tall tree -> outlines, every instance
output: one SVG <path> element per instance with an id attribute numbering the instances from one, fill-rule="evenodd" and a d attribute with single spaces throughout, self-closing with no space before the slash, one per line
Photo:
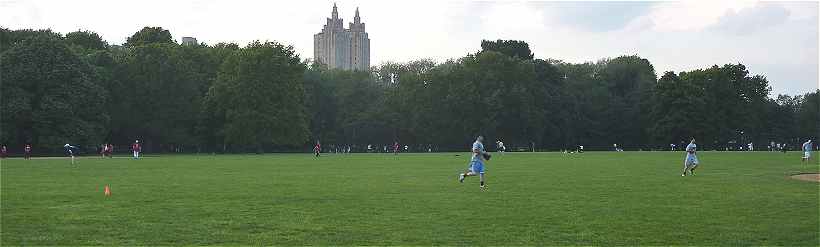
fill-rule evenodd
<path id="1" fill-rule="evenodd" d="M 136 138 L 141 138 L 145 140 L 147 148 L 155 148 L 160 144 L 191 144 L 197 142 L 194 133 L 202 97 L 207 78 L 195 67 L 202 62 L 196 62 L 185 54 L 186 48 L 173 44 L 163 44 L 159 43 L 140 46 L 133 48 L 123 62 L 123 68 L 116 73 L 119 82 L 112 92 L 117 99 L 116 107 L 112 112 L 116 117 L 113 126 L 118 134 L 118 139 L 130 140 Z"/>
<path id="2" fill-rule="evenodd" d="M 170 31 L 166 30 L 161 27 L 145 27 L 126 39 L 128 40 L 123 44 L 127 47 L 132 47 L 150 44 L 159 43 L 174 43 Z"/>
<path id="3" fill-rule="evenodd" d="M 90 65 L 79 58 L 59 39 L 46 36 L 37 36 L 16 43 L 13 47 L 0 55 L 0 72 L 3 76 L 2 95 L 2 139 L 11 140 L 17 143 L 32 142 L 39 146 L 55 148 L 64 143 L 101 143 L 110 117 L 102 110 L 109 94 L 99 84 L 99 78 Z"/>
<path id="4" fill-rule="evenodd" d="M 494 41 L 486 40 L 482 40 L 481 45 L 482 51 L 496 51 L 511 57 L 517 57 L 521 59 L 528 60 L 533 59 L 534 55 L 531 51 L 528 44 L 524 41 L 512 40 L 499 40 Z"/>
<path id="5" fill-rule="evenodd" d="M 257 41 L 231 55 L 221 66 L 216 82 L 209 92 L 207 100 L 212 102 L 224 119 L 224 132 L 227 143 L 256 148 L 260 150 L 266 145 L 301 145 L 308 139 L 308 129 L 304 107 L 303 75 L 305 67 L 291 47 L 272 42 L 261 43 Z"/>
<path id="6" fill-rule="evenodd" d="M 88 31 L 76 31 L 65 34 L 65 41 L 71 46 L 75 46 L 81 49 L 86 50 L 103 50 L 107 48 L 108 44 L 104 41 L 100 35 L 94 32 Z"/>

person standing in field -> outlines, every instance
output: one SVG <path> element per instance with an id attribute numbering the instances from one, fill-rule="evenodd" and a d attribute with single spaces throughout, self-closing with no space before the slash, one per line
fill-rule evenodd
<path id="1" fill-rule="evenodd" d="M 71 157 L 71 164 L 73 165 L 75 164 L 75 160 L 76 146 L 73 146 L 67 143 L 64 145 L 65 153 Z"/>
<path id="2" fill-rule="evenodd" d="M 395 155 L 397 155 L 399 150 L 400 145 L 399 145 L 398 141 L 395 141 L 393 145 L 394 156 Z"/>
<path id="3" fill-rule="evenodd" d="M 484 162 L 488 156 L 484 148 L 483 143 L 483 136 L 479 135 L 475 141 L 472 146 L 472 156 L 470 161 L 470 165 L 467 171 L 463 173 L 459 174 L 459 182 L 463 183 L 464 179 L 469 176 L 479 176 L 480 180 L 480 187 L 483 191 L 487 188 L 485 182 L 485 177 Z"/>
<path id="4" fill-rule="evenodd" d="M 106 145 L 106 153 L 107 151 L 106 155 L 110 158 L 113 158 L 113 144 L 110 144 L 110 143 Z"/>
<path id="5" fill-rule="evenodd" d="M 811 140 L 808 140 L 802 144 L 802 149 L 804 152 L 804 154 L 801 160 L 801 161 L 804 165 L 807 164 L 811 157 L 812 145 L 813 147 Z"/>
<path id="6" fill-rule="evenodd" d="M 699 163 L 696 154 L 697 145 L 695 144 L 695 140 L 693 137 L 690 142 L 686 147 L 686 157 L 685 159 L 683 172 L 682 176 L 686 176 L 687 171 L 688 171 L 690 176 L 694 176 L 694 170 L 695 170 Z"/>
<path id="7" fill-rule="evenodd" d="M 0 158 L 6 158 L 8 153 L 7 154 L 7 149 L 6 145 L 2 145 L 0 148 Z"/>
<path id="8" fill-rule="evenodd" d="M 111 158 L 112 148 L 111 144 L 109 144 L 107 143 L 103 145 L 102 156 L 103 158 L 107 157 Z"/>
<path id="9" fill-rule="evenodd" d="M 32 148 L 31 144 L 26 144 L 24 147 L 24 159 L 29 160 L 31 159 L 31 154 Z"/>
<path id="10" fill-rule="evenodd" d="M 314 147 L 314 149 L 315 157 L 319 157 L 320 155 L 321 149 L 321 145 L 319 141 L 317 141 Z"/>
<path id="11" fill-rule="evenodd" d="M 135 143 L 132 144 L 133 158 L 134 159 L 139 159 L 139 157 L 141 150 L 141 145 L 139 141 L 140 140 L 135 140 Z"/>

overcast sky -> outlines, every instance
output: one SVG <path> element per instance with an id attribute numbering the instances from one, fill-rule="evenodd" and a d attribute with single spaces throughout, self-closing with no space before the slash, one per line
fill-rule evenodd
<path id="1" fill-rule="evenodd" d="M 752 74 L 763 74 L 770 80 L 774 95 L 779 93 L 800 94 L 818 89 L 818 2 L 687 1 L 683 2 L 609 2 L 433 1 L 392 1 L 336 0 L 340 17 L 351 23 L 358 6 L 371 40 L 371 66 L 387 61 L 402 62 L 422 58 L 432 58 L 440 62 L 450 58 L 457 58 L 479 50 L 481 39 L 507 39 L 526 40 L 537 58 L 552 58 L 572 62 L 594 61 L 602 58 L 636 54 L 651 61 L 660 77 L 664 71 L 683 71 L 730 63 L 744 63 Z M 205 43 L 233 42 L 243 45 L 253 40 L 272 40 L 293 45 L 303 59 L 313 57 L 313 34 L 320 31 L 331 11 L 334 1 L 255 1 L 199 0 L 177 1 L 74 1 L 0 0 L 0 26 L 12 29 L 31 28 L 48 28 L 63 33 L 84 29 L 96 32 L 111 44 L 121 44 L 132 34 L 145 26 L 160 26 L 169 30 L 178 42 L 182 36 L 192 36 Z"/>

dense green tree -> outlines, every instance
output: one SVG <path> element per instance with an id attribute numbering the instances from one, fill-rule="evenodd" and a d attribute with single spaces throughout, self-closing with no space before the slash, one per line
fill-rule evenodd
<path id="1" fill-rule="evenodd" d="M 150 44 L 159 43 L 174 43 L 170 31 L 166 30 L 161 27 L 145 27 L 134 34 L 130 37 L 128 37 L 126 43 L 123 45 L 127 47 L 132 47 Z"/>
<path id="2" fill-rule="evenodd" d="M 113 124 L 114 132 L 119 134 L 116 138 L 128 140 L 139 138 L 144 139 L 148 148 L 155 148 L 159 144 L 189 144 L 198 142 L 193 135 L 197 121 L 196 117 L 200 110 L 201 99 L 207 86 L 202 85 L 210 82 L 195 68 L 201 63 L 186 56 L 186 49 L 174 44 L 164 44 L 159 43 L 140 46 L 133 48 L 123 62 L 123 67 L 116 72 L 118 84 L 113 88 L 113 94 L 117 99 L 115 108 L 112 113 L 116 116 Z"/>
<path id="3" fill-rule="evenodd" d="M 347 71 L 332 69 L 317 63 L 300 62 L 292 48 L 276 43 L 254 42 L 243 48 L 233 43 L 187 46 L 175 45 L 168 30 L 149 26 L 135 33 L 124 46 L 110 45 L 92 31 L 76 31 L 63 35 L 47 30 L 11 30 L 0 27 L 0 102 L 0 142 L 18 145 L 29 140 L 40 146 L 54 147 L 66 141 L 91 146 L 103 141 L 123 145 L 139 138 L 146 142 L 147 151 L 173 151 L 185 146 L 187 151 L 269 151 L 306 147 L 318 139 L 330 147 L 337 145 L 388 145 L 395 140 L 419 149 L 431 144 L 441 150 L 461 150 L 479 133 L 490 141 L 503 140 L 510 148 L 534 146 L 550 150 L 569 149 L 582 145 L 591 150 L 610 149 L 615 142 L 628 149 L 664 148 L 696 136 L 704 149 L 736 148 L 751 141 L 759 148 L 772 141 L 795 146 L 807 138 L 816 139 L 820 130 L 820 91 L 795 96 L 779 95 L 772 99 L 767 78 L 752 74 L 740 63 L 679 72 L 666 72 L 659 80 L 650 61 L 634 55 L 583 63 L 568 63 L 556 59 L 536 59 L 526 42 L 514 40 L 481 41 L 482 51 L 440 63 L 425 59 L 400 63 L 388 62 L 372 67 L 370 71 Z"/>
<path id="4" fill-rule="evenodd" d="M 820 90 L 816 90 L 815 92 L 808 93 L 803 96 L 803 100 L 797 112 L 797 138 L 802 139 L 810 139 L 817 143 L 820 133 Z"/>
<path id="5" fill-rule="evenodd" d="M 63 39 L 62 35 L 54 32 L 49 29 L 35 30 L 31 29 L 11 30 L 1 27 L 0 28 L 0 54 L 7 50 L 13 47 L 15 43 L 31 38 L 36 37 L 44 37 L 56 39 Z"/>
<path id="6" fill-rule="evenodd" d="M 517 57 L 520 59 L 529 60 L 533 59 L 534 55 L 531 51 L 528 44 L 524 41 L 512 40 L 499 40 L 494 41 L 486 40 L 482 40 L 481 45 L 482 51 L 496 51 L 511 57 Z"/>
<path id="7" fill-rule="evenodd" d="M 0 55 L 0 74 L 2 74 L 2 115 L 2 140 L 18 143 L 30 142 L 41 147 L 56 148 L 65 143 L 101 143 L 110 117 L 103 108 L 109 94 L 99 84 L 99 78 L 90 65 L 79 58 L 66 45 L 62 40 L 47 36 L 35 36 L 15 43 L 14 46 Z"/>
<path id="8" fill-rule="evenodd" d="M 74 46 L 80 49 L 85 50 L 103 50 L 107 48 L 108 44 L 104 41 L 100 35 L 94 32 L 88 31 L 76 31 L 65 34 L 65 40 L 70 46 Z"/>
<path id="9" fill-rule="evenodd" d="M 244 146 L 255 147 L 260 151 L 266 145 L 301 145 L 308 139 L 308 129 L 304 107 L 303 75 L 305 67 L 291 47 L 272 42 L 261 43 L 256 41 L 229 56 L 221 66 L 215 83 L 209 91 L 207 100 L 214 104 L 216 110 L 224 119 L 224 135 L 226 143 Z"/>

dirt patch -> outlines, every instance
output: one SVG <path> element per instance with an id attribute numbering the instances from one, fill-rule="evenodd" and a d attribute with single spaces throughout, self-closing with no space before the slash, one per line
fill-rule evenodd
<path id="1" fill-rule="evenodd" d="M 805 174 L 800 174 L 792 175 L 791 178 L 801 180 L 815 182 L 820 182 L 820 173 L 803 173 Z"/>

